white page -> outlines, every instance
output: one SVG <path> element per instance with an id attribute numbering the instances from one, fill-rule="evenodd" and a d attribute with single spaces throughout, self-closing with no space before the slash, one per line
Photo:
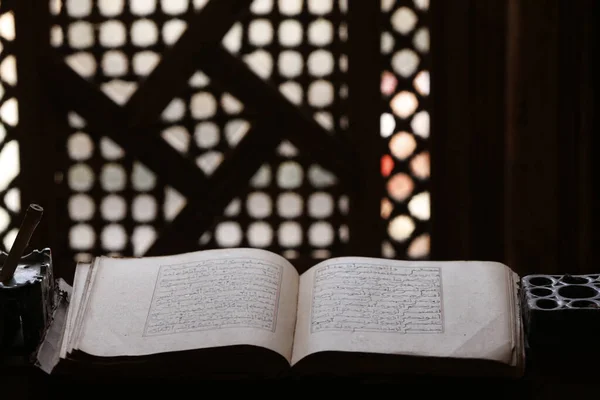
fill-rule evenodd
<path id="1" fill-rule="evenodd" d="M 77 309 L 77 313 L 75 317 L 74 324 L 72 327 L 73 330 L 71 334 L 68 347 L 66 352 L 71 352 L 72 350 L 77 348 L 77 344 L 80 336 L 85 315 L 87 314 L 87 308 L 96 273 L 97 272 L 101 257 L 95 257 L 90 265 L 87 269 L 87 273 L 85 275 L 85 281 Z"/>
<path id="2" fill-rule="evenodd" d="M 464 358 L 480 358 L 500 361 L 509 364 L 514 361 L 514 306 L 508 268 L 502 264 L 490 262 L 444 262 L 404 261 L 349 257 L 328 260 L 313 267 L 301 276 L 297 323 L 292 364 L 311 353 L 330 350 Z M 428 296 L 425 301 L 418 301 L 413 291 L 414 285 L 421 285 L 421 296 Z"/>
<path id="3" fill-rule="evenodd" d="M 296 316 L 298 281 L 299 277 L 294 267 L 284 258 L 266 251 L 250 249 L 212 250 L 172 256 L 132 259 L 112 259 L 102 258 L 98 267 L 86 313 L 78 348 L 86 353 L 99 356 L 131 356 L 201 348 L 243 344 L 260 346 L 274 350 L 290 361 Z M 177 312 L 181 312 L 181 319 L 174 318 Z M 227 299 L 234 299 L 230 304 L 226 304 Z"/>
<path id="4" fill-rule="evenodd" d="M 69 301 L 67 312 L 67 319 L 64 333 L 65 337 L 64 337 L 61 345 L 60 356 L 61 358 L 65 358 L 70 347 L 73 331 L 72 333 L 78 314 L 79 308 L 84 291 L 85 284 L 89 273 L 91 264 L 89 263 L 78 263 L 76 267 L 73 279 L 73 285 Z"/>
<path id="5" fill-rule="evenodd" d="M 59 291 L 65 293 L 64 297 L 62 294 L 56 296 L 56 304 L 52 316 L 52 320 L 46 330 L 42 341 L 37 350 L 36 359 L 36 365 L 43 371 L 49 374 L 60 360 L 60 353 L 66 337 L 65 333 L 67 313 L 69 304 L 68 302 L 72 294 L 72 287 L 67 284 L 62 278 L 59 278 L 57 284 Z"/>

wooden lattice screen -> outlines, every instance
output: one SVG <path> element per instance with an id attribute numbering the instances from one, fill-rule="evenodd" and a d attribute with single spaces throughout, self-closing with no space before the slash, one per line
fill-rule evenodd
<path id="1" fill-rule="evenodd" d="M 429 61 L 428 0 L 367 2 L 335 0 L 52 0 L 48 3 L 32 0 L 1 1 L 0 109 L 0 238 L 5 249 L 11 245 L 18 209 L 33 200 L 45 204 L 48 224 L 45 236 L 59 265 L 69 265 L 101 253 L 136 257 L 210 248 L 245 246 L 263 248 L 282 254 L 302 269 L 325 257 L 348 254 L 420 259 L 429 255 Z M 19 163 L 17 142 L 30 163 Z M 14 48 L 19 48 L 15 66 Z"/>
<path id="2" fill-rule="evenodd" d="M 0 5 L 0 248 L 4 249 L 10 246 L 14 240 L 18 227 L 18 223 L 15 219 L 20 209 L 20 196 L 18 175 L 20 169 L 18 140 L 15 129 L 19 120 L 18 106 L 16 93 L 17 77 L 14 42 L 15 38 L 15 28 L 13 14 L 8 9 L 3 1 Z"/>

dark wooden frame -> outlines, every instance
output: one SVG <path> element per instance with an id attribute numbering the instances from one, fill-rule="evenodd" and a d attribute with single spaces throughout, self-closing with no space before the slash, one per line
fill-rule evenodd
<path id="1" fill-rule="evenodd" d="M 593 192 L 592 140 L 597 124 L 594 112 L 599 107 L 592 84 L 592 55 L 597 46 L 594 36 L 593 17 L 598 15 L 598 5 L 592 1 L 563 2 L 559 0 L 526 1 L 522 0 L 458 0 L 450 2 L 432 2 L 432 27 L 434 112 L 432 140 L 433 230 L 433 256 L 438 259 L 489 259 L 507 263 L 520 273 L 596 273 L 593 237 L 598 235 L 593 229 L 593 203 L 597 197 Z"/>
<path id="2" fill-rule="evenodd" d="M 459 0 L 451 2 L 437 1 L 431 3 L 432 25 L 432 77 L 433 109 L 431 146 L 432 202 L 432 254 L 434 259 L 483 259 L 503 261 L 504 243 L 503 231 L 504 211 L 504 143 L 505 55 L 506 10 L 505 1 L 499 0 L 480 1 L 472 0 Z"/>
<path id="3" fill-rule="evenodd" d="M 508 119 L 507 176 L 510 187 L 507 200 L 508 222 L 506 234 L 509 245 L 507 259 L 524 273 L 540 271 L 551 273 L 585 273 L 598 272 L 593 260 L 591 218 L 593 209 L 591 148 L 591 140 L 594 134 L 593 111 L 598 105 L 593 96 L 591 60 L 592 53 L 593 1 L 564 2 L 551 0 L 535 2 L 514 1 L 510 3 L 509 24 L 511 31 L 508 62 Z"/>

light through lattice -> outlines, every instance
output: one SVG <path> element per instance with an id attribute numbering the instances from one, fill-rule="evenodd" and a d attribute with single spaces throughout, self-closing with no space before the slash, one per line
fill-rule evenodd
<path id="1" fill-rule="evenodd" d="M 251 180 L 250 188 L 240 197 L 233 200 L 224 211 L 224 216 L 220 218 L 213 232 L 207 232 L 200 239 L 200 245 L 208 247 L 230 247 L 247 246 L 266 249 L 277 252 L 291 260 L 305 254 L 317 259 L 330 257 L 340 246 L 347 242 L 349 234 L 345 219 L 348 209 L 348 199 L 337 183 L 336 177 L 301 155 L 289 142 L 285 141 L 278 147 L 276 155 L 271 162 L 263 164 Z"/>
<path id="2" fill-rule="evenodd" d="M 382 251 L 384 256 L 393 257 L 423 258 L 429 256 L 430 240 L 428 223 L 430 218 L 430 196 L 428 183 L 430 171 L 430 163 L 428 145 L 430 118 L 428 103 L 430 88 L 429 65 L 429 32 L 427 22 L 427 13 L 429 6 L 429 0 L 382 0 L 381 4 L 385 22 L 381 38 L 381 50 L 384 60 L 380 90 L 387 108 L 381 113 L 380 126 L 380 136 L 386 141 L 388 152 L 381 157 L 381 172 L 386 179 L 386 194 L 381 203 L 381 215 L 387 222 L 387 239 L 383 244 Z"/>
<path id="3" fill-rule="evenodd" d="M 381 172 L 386 178 L 386 195 L 381 204 L 381 215 L 387 222 L 387 237 L 382 248 L 383 255 L 393 257 L 426 257 L 429 251 L 429 156 L 427 143 L 429 134 L 429 71 L 428 67 L 429 35 L 427 24 L 428 0 L 382 0 L 381 5 L 385 15 L 381 44 L 384 66 L 381 76 L 381 93 L 386 105 L 381 113 L 380 134 L 389 149 L 381 158 Z M 325 135 L 344 137 L 347 128 L 346 99 L 349 94 L 345 75 L 348 68 L 346 14 L 347 0 L 253 0 L 248 13 L 230 29 L 222 41 L 223 47 L 246 63 L 255 74 L 275 87 L 293 104 L 303 109 L 323 127 Z M 285 139 L 276 151 L 271 152 L 254 178 L 237 196 L 198 241 L 201 248 L 245 245 L 266 248 L 293 258 L 299 255 L 323 258 L 342 252 L 350 234 L 347 227 L 348 198 L 336 177 Z M 50 0 L 52 16 L 51 42 L 66 63 L 82 77 L 96 85 L 117 104 L 123 105 L 163 58 L 165 50 L 172 46 L 186 29 L 192 16 L 206 6 L 207 0 L 138 0 L 124 1 L 102 0 Z M 74 128 L 71 134 L 87 135 L 94 148 L 91 158 L 77 161 L 70 152 L 64 176 L 76 164 L 87 165 L 95 182 L 89 195 L 66 180 L 67 197 L 76 199 L 81 210 L 69 214 L 74 225 L 86 222 L 93 229 L 94 244 L 77 252 L 87 255 L 88 251 L 115 251 L 123 254 L 138 253 L 152 243 L 153 236 L 146 233 L 144 245 L 134 244 L 132 236 L 139 223 L 156 233 L 168 219 L 156 216 L 165 195 L 160 184 L 145 194 L 132 190 L 130 181 L 134 160 L 127 154 L 105 166 L 99 141 L 90 137 L 103 133 Z M 219 82 L 204 74 L 199 67 L 185 89 L 171 100 L 153 126 L 163 139 L 183 157 L 190 159 L 207 178 L 215 176 L 215 172 L 232 153 L 242 138 L 256 126 L 257 114 L 249 100 L 246 105 L 227 91 L 227 82 Z M 125 232 L 111 224 L 112 236 L 122 238 L 123 247 L 100 244 L 111 218 L 98 209 L 109 193 L 122 199 L 126 205 L 125 218 L 119 222 Z M 105 176 L 115 178 L 125 175 L 124 183 L 108 189 L 97 180 Z M 89 204 L 84 194 L 92 199 L 94 211 L 92 220 L 81 221 Z"/>
<path id="4" fill-rule="evenodd" d="M 207 1 L 191 0 L 162 1 L 158 0 L 50 0 L 50 11 L 53 17 L 50 35 L 51 43 L 65 58 L 66 63 L 83 77 L 97 83 L 104 93 L 120 104 L 124 103 L 133 93 L 142 79 L 152 72 L 161 59 L 164 51 L 175 43 L 187 28 L 189 19 L 198 11 L 204 7 Z"/>
<path id="5" fill-rule="evenodd" d="M 344 101 L 349 93 L 344 79 L 348 61 L 344 49 L 347 34 L 345 20 L 346 2 L 330 0 L 307 1 L 289 0 L 253 0 L 248 16 L 234 25 L 224 38 L 223 45 L 228 51 L 243 59 L 255 74 L 272 84 L 293 104 L 306 110 L 330 135 L 343 134 L 347 126 Z M 257 171 L 244 195 L 233 200 L 218 220 L 213 230 L 205 233 L 198 242 L 204 247 L 223 247 L 246 246 L 263 248 L 277 252 L 290 259 L 305 256 L 321 259 L 340 253 L 349 236 L 346 218 L 348 211 L 348 199 L 335 176 L 311 160 L 310 155 L 300 153 L 289 141 L 283 141 L 274 157 Z"/>
<path id="6" fill-rule="evenodd" d="M 70 132 L 65 144 L 69 158 L 69 162 L 65 169 L 66 186 L 60 186 L 66 191 L 68 215 L 70 222 L 68 229 L 69 246 L 76 261 L 89 261 L 92 255 L 103 254 L 141 256 L 154 241 L 160 228 L 173 219 L 185 204 L 185 200 L 180 194 L 158 179 L 154 172 L 138 161 L 130 157 L 115 143 L 107 137 L 96 138 L 87 132 L 85 121 L 72 111 L 69 115 Z"/>
<path id="7" fill-rule="evenodd" d="M 187 200 L 183 196 L 158 179 L 155 173 L 123 151 L 119 146 L 107 137 L 97 138 L 86 130 L 86 122 L 71 112 L 69 118 L 71 131 L 64 144 L 69 159 L 64 169 L 64 197 L 68 198 L 67 209 L 70 224 L 68 232 L 68 246 L 76 260 L 87 260 L 94 254 L 142 255 L 156 239 L 158 232 L 181 211 Z M 159 1 L 133 0 L 128 2 L 113 0 L 50 0 L 52 23 L 50 34 L 51 45 L 64 57 L 66 63 L 82 77 L 97 85 L 115 103 L 123 105 L 137 89 L 139 82 L 149 75 L 161 60 L 163 52 L 175 43 L 187 27 L 187 20 L 205 5 L 206 1 Z M 208 174 L 220 163 L 219 153 L 209 151 L 215 146 L 207 140 L 199 141 L 197 131 L 210 132 L 213 128 L 208 124 L 192 126 L 195 116 L 206 116 L 214 107 L 215 99 L 200 92 L 207 83 L 199 71 L 190 81 L 191 92 L 184 94 L 184 98 L 174 98 L 160 118 L 163 139 L 181 153 L 195 157 L 200 168 Z M 200 151 L 195 152 L 189 150 L 195 138 Z M 235 143 L 238 139 L 232 133 L 229 143 Z M 228 99 L 224 93 L 222 101 L 226 103 Z"/>
<path id="8" fill-rule="evenodd" d="M 243 138 L 250 128 L 249 118 L 253 116 L 239 100 L 226 91 L 222 89 L 201 71 L 197 71 L 188 81 L 188 87 L 185 92 L 174 98 L 162 112 L 160 124 L 163 139 L 184 156 L 192 159 L 205 175 L 210 176 Z"/>
<path id="9" fill-rule="evenodd" d="M 17 233 L 19 221 L 17 217 L 20 210 L 20 192 L 17 186 L 17 181 L 20 169 L 19 160 L 19 148 L 18 139 L 14 134 L 19 120 L 17 100 L 15 90 L 18 80 L 16 59 L 14 55 L 15 37 L 15 24 L 13 12 L 3 9 L 0 19 L 0 250 L 8 251 L 12 245 Z"/>

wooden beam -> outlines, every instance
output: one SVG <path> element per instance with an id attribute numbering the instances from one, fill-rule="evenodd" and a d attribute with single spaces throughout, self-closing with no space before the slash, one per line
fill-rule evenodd
<path id="1" fill-rule="evenodd" d="M 260 166 L 276 154 L 276 148 L 282 137 L 267 132 L 279 131 L 278 124 L 272 121 L 265 121 L 261 120 L 254 125 L 211 177 L 211 190 L 206 192 L 192 203 L 188 203 L 172 222 L 163 230 L 157 240 L 146 253 L 146 256 L 172 254 L 191 251 L 198 249 L 198 241 L 202 233 L 209 229 L 215 218 L 221 215 L 228 203 L 235 197 L 246 191 L 250 180 Z M 190 236 L 191 231 L 197 232 L 196 236 Z"/>
<path id="2" fill-rule="evenodd" d="M 0 14 L 4 14 L 4 13 L 14 9 L 14 1 L 12 0 L 4 0 L 0 2 Z"/>
<path id="3" fill-rule="evenodd" d="M 56 243 L 55 206 L 54 185 L 56 160 L 55 141 L 58 135 L 55 117 L 51 115 L 46 103 L 47 99 L 42 89 L 43 80 L 41 73 L 45 66 L 38 63 L 37 54 L 40 48 L 49 47 L 49 12 L 45 3 L 34 0 L 21 0 L 12 3 L 15 22 L 15 31 L 14 54 L 17 60 L 17 70 L 18 82 L 16 88 L 19 120 L 14 137 L 18 137 L 20 156 L 20 166 L 19 185 L 21 201 L 21 212 L 25 211 L 31 203 L 39 203 L 46 211 L 30 243 L 31 248 L 51 247 Z"/>
<path id="4" fill-rule="evenodd" d="M 47 63 L 47 70 L 43 71 L 44 81 L 48 91 L 55 93 L 68 109 L 72 109 L 83 117 L 86 121 L 90 132 L 107 136 L 117 143 L 128 153 L 136 158 L 174 188 L 191 200 L 199 198 L 206 191 L 207 180 L 203 173 L 192 161 L 185 158 L 161 138 L 160 132 L 155 129 L 144 129 L 129 127 L 127 112 L 94 87 L 92 83 L 85 80 L 60 60 L 52 58 Z"/>
<path id="5" fill-rule="evenodd" d="M 507 139 L 507 240 L 508 263 L 522 275 L 533 273 L 555 273 L 559 271 L 559 248 L 562 240 L 558 226 L 560 186 L 557 177 L 559 165 L 558 156 L 561 144 L 558 140 L 557 130 L 561 111 L 558 107 L 559 61 L 558 42 L 559 0 L 540 0 L 533 2 L 510 0 L 509 5 L 508 82 Z"/>
<path id="6" fill-rule="evenodd" d="M 470 1 L 466 0 L 432 1 L 430 6 L 431 20 L 431 47 L 432 56 L 431 83 L 432 108 L 431 119 L 431 220 L 432 224 L 431 243 L 431 258 L 437 260 L 470 258 L 472 246 L 471 223 L 472 219 L 470 191 L 469 160 L 470 136 L 469 81 L 473 71 L 469 61 L 469 19 Z"/>
<path id="7" fill-rule="evenodd" d="M 559 199 L 558 234 L 560 242 L 558 258 L 560 270 L 572 273 L 597 273 L 592 260 L 596 258 L 591 235 L 593 202 L 592 197 L 592 164 L 593 150 L 591 145 L 592 137 L 596 134 L 593 130 L 593 100 L 592 78 L 594 74 L 591 63 L 594 52 L 592 47 L 594 38 L 592 30 L 595 23 L 593 13 L 596 1 L 592 0 L 582 0 L 572 3 L 558 2 L 559 12 L 558 67 L 559 71 L 558 96 L 559 123 L 557 127 L 558 152 L 557 157 L 558 166 L 557 186 L 559 190 Z"/>
<path id="8" fill-rule="evenodd" d="M 489 0 L 483 1 L 471 0 L 470 60 L 469 101 L 467 108 L 469 115 L 469 161 L 471 165 L 469 172 L 471 204 L 472 209 L 470 258 L 501 262 L 505 262 L 504 230 L 505 214 L 504 200 L 505 188 L 505 171 L 506 55 L 506 21 L 507 9 L 506 0 Z"/>
<path id="9" fill-rule="evenodd" d="M 558 0 L 541 0 L 534 2 L 511 0 L 509 16 L 508 103 L 508 128 L 507 247 L 510 263 L 520 274 L 541 273 L 596 273 L 592 220 L 594 207 L 592 170 L 594 127 L 595 101 L 592 85 L 595 70 L 592 66 L 594 17 L 597 1 L 585 0 L 569 3 Z"/>
<path id="10" fill-rule="evenodd" d="M 355 168 L 354 181 L 357 188 L 350 200 L 349 228 L 350 232 L 349 243 L 353 255 L 377 257 L 381 256 L 381 249 L 385 231 L 385 225 L 380 213 L 381 201 L 385 193 L 385 184 L 380 169 L 380 161 L 385 151 L 384 141 L 380 137 L 380 116 L 383 108 L 380 90 L 381 64 L 380 41 L 382 17 L 379 1 L 361 1 L 348 3 L 348 56 L 349 64 L 347 79 L 349 92 L 348 107 L 349 128 L 348 133 L 353 149 L 358 149 L 355 160 L 359 168 Z"/>
<path id="11" fill-rule="evenodd" d="M 494 261 L 505 261 L 504 233 L 505 138 L 506 4 L 504 0 L 457 0 L 450 2 L 431 2 L 432 97 L 431 162 L 432 208 L 432 259 L 484 259 Z"/>
<path id="12" fill-rule="evenodd" d="M 600 210 L 596 207 L 591 206 L 590 221 L 591 226 L 589 234 L 590 236 L 590 257 L 587 261 L 588 265 L 594 266 L 598 265 L 599 254 L 594 250 L 594 244 L 600 242 Z M 591 77 L 590 87 L 592 91 L 592 103 L 591 107 L 592 111 L 591 120 L 591 132 L 600 132 L 600 75 L 594 72 Z M 590 200 L 591 204 L 600 204 L 600 177 L 599 171 L 600 158 L 596 157 L 590 160 L 590 178 L 591 182 L 590 187 Z M 591 32 L 593 39 L 590 45 L 590 54 L 600 54 L 600 27 L 597 23 L 592 25 Z M 600 17 L 600 2 L 595 1 L 589 16 L 592 20 L 598 21 Z M 590 140 L 590 152 L 597 151 L 600 147 L 600 139 L 598 134 L 592 134 Z M 600 70 L 600 64 L 597 57 L 592 57 L 590 61 L 590 67 L 592 71 L 596 71 Z"/>

